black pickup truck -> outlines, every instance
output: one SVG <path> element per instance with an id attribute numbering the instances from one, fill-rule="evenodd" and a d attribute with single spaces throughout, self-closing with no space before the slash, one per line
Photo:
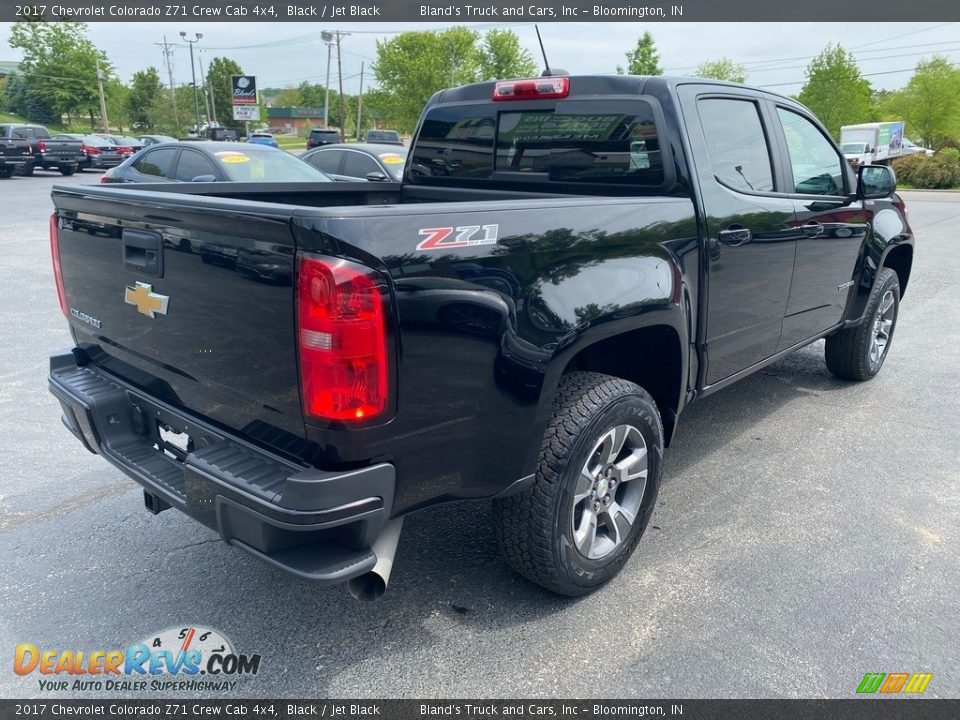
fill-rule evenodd
<path id="1" fill-rule="evenodd" d="M 422 113 L 401 183 L 302 185 L 247 183 L 56 187 L 50 228 L 56 286 L 75 346 L 50 358 L 49 387 L 62 406 L 64 424 L 82 443 L 143 485 L 148 510 L 179 509 L 218 532 L 226 542 L 295 576 L 320 583 L 348 582 L 358 597 L 375 597 L 385 589 L 404 515 L 439 502 L 491 497 L 497 536 L 508 564 L 541 586 L 566 595 L 586 594 L 614 576 L 632 554 L 654 510 L 665 451 L 685 406 L 820 338 L 826 338 L 826 365 L 837 376 L 864 381 L 878 373 L 889 351 L 915 243 L 890 168 L 865 166 L 855 174 L 814 116 L 792 99 L 735 85 L 690 79 L 574 76 L 479 84 L 438 92 Z M 233 151 L 219 158 L 226 163 L 252 161 Z M 203 263 L 213 250 L 232 262 Z"/>
<path id="2" fill-rule="evenodd" d="M 19 126 L 12 124 L 0 124 L 0 179 L 7 179 L 18 173 L 22 174 L 28 168 L 32 168 L 35 163 L 30 142 L 14 130 Z"/>
<path id="3" fill-rule="evenodd" d="M 6 128 L 6 136 L 20 146 L 26 145 L 33 162 L 21 166 L 20 174 L 30 176 L 35 169 L 57 170 L 64 176 L 73 175 L 77 170 L 80 162 L 85 159 L 82 142 L 62 135 L 53 138 L 44 126 L 31 124 L 10 124 L 2 127 Z"/>

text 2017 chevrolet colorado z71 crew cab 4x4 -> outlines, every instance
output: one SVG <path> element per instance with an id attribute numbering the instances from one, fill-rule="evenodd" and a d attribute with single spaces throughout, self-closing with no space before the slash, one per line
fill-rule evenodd
<path id="1" fill-rule="evenodd" d="M 631 555 L 652 514 L 661 476 L 662 456 L 685 406 L 824 336 L 827 367 L 841 377 L 866 381 L 880 370 L 889 348 L 912 263 L 913 237 L 890 168 L 865 166 L 856 175 L 816 119 L 794 100 L 732 84 L 658 77 L 544 77 L 474 85 L 438 92 L 423 110 L 401 184 L 199 183 L 55 187 L 50 231 L 57 290 L 76 345 L 51 357 L 49 385 L 62 404 L 64 422 L 80 441 L 144 486 L 146 506 L 156 512 L 173 506 L 217 531 L 231 545 L 302 578 L 324 583 L 349 581 L 356 594 L 375 597 L 385 586 L 404 515 L 420 508 L 462 498 L 493 498 L 497 536 L 510 566 L 550 590 L 569 595 L 588 593 L 615 575 Z M 257 161 L 233 150 L 220 158 L 225 164 Z"/>

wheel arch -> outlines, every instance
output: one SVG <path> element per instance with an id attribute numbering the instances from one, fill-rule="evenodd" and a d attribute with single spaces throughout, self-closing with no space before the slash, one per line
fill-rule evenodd
<path id="1" fill-rule="evenodd" d="M 883 259 L 881 267 L 886 267 L 895 271 L 898 277 L 901 298 L 905 292 L 912 268 L 913 252 L 913 246 L 907 243 L 903 243 L 891 247 L 886 254 Z"/>
<path id="2" fill-rule="evenodd" d="M 643 387 L 654 398 L 663 423 L 665 446 L 670 443 L 682 405 L 684 394 L 684 379 L 687 365 L 683 352 L 684 342 L 674 324 L 657 322 L 598 339 L 580 347 L 565 361 L 561 376 L 574 371 L 596 372 L 627 380 Z"/>

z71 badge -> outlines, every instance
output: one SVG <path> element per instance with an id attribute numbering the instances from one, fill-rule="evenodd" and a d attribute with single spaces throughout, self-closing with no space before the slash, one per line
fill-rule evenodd
<path id="1" fill-rule="evenodd" d="M 426 238 L 417 245 L 417 250 L 442 250 L 465 247 L 496 244 L 498 240 L 498 225 L 494 224 L 469 226 L 430 228 L 419 229 L 419 236 Z"/>

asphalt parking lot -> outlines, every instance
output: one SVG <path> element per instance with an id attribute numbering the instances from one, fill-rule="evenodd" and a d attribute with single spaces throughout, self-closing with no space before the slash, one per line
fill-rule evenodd
<path id="1" fill-rule="evenodd" d="M 667 458 L 658 509 L 636 555 L 619 577 L 604 589 L 578 602 L 556 598 L 510 573 L 498 554 L 485 502 L 438 508 L 407 518 L 390 589 L 380 603 L 360 604 L 342 588 L 320 589 L 293 581 L 220 542 L 213 533 L 176 512 L 148 515 L 138 486 L 82 447 L 60 424 L 58 406 L 46 389 L 47 355 L 70 342 L 51 278 L 47 228 L 52 184 L 97 182 L 94 172 L 68 178 L 42 173 L 0 182 L 0 560 L 0 697 L 42 696 L 35 675 L 21 679 L 10 670 L 14 644 L 28 642 L 58 650 L 122 648 L 166 628 L 197 624 L 221 630 L 239 651 L 263 655 L 259 675 L 238 679 L 237 697 L 850 697 L 865 672 L 932 672 L 926 696 L 958 697 L 960 689 L 960 412 L 955 389 L 960 385 L 960 194 L 904 192 L 918 243 L 913 271 L 890 356 L 880 377 L 864 385 L 837 381 L 824 367 L 821 342 L 689 408 Z"/>

